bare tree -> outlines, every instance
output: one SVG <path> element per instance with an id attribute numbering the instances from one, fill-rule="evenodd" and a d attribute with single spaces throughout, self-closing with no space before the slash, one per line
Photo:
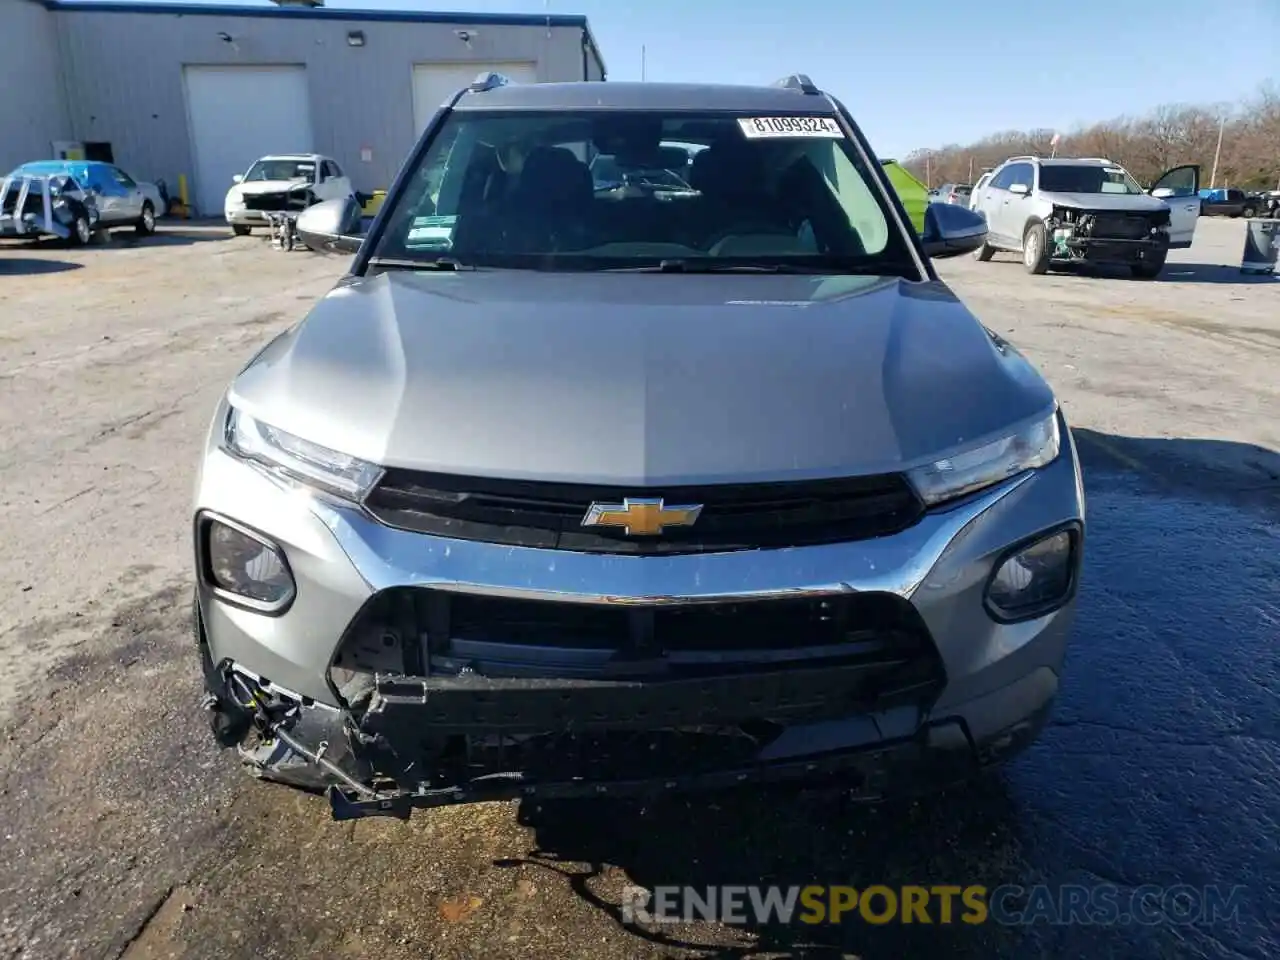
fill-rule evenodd
<path id="1" fill-rule="evenodd" d="M 1234 110 L 1229 104 L 1171 104 L 1160 107 L 1143 117 L 1119 117 L 1063 133 L 1057 148 L 1057 156 L 1102 156 L 1123 164 L 1138 179 L 1148 184 L 1172 166 L 1195 162 L 1202 167 L 1202 181 L 1207 187 L 1221 126 L 1223 141 L 1217 176 L 1218 184 L 1252 188 L 1280 189 L 1280 87 L 1269 82 L 1255 96 Z M 970 144 L 951 144 L 935 149 L 914 151 L 902 162 L 923 179 L 926 153 L 933 182 L 966 181 L 971 167 L 975 176 L 1011 156 L 1023 154 L 1049 155 L 1053 131 L 1038 129 L 996 132 Z"/>

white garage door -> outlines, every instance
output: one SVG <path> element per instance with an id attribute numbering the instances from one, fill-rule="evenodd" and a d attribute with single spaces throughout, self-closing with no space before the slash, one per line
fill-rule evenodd
<path id="1" fill-rule="evenodd" d="M 516 83 L 537 83 L 537 70 L 535 62 L 509 61 L 490 63 L 433 63 L 415 64 L 413 70 L 413 95 L 415 122 L 415 135 L 421 134 L 442 103 L 458 90 L 474 81 L 479 74 L 489 71 L 500 73 Z"/>
<path id="2" fill-rule="evenodd" d="M 184 70 L 189 120 L 195 157 L 194 199 L 201 215 L 221 216 L 225 196 L 235 174 L 245 172 L 253 161 L 267 154 L 314 152 L 305 67 L 299 66 L 187 66 Z"/>

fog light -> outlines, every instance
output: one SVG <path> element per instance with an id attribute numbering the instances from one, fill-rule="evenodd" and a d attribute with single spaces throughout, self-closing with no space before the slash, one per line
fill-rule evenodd
<path id="1" fill-rule="evenodd" d="M 206 535 L 208 578 L 217 589 L 264 610 L 276 610 L 287 604 L 293 597 L 295 586 L 291 572 L 278 548 L 246 530 L 212 518 L 208 523 Z"/>
<path id="2" fill-rule="evenodd" d="M 1074 589 L 1077 533 L 1072 529 L 1058 531 L 1019 549 L 1004 559 L 997 568 L 987 588 L 987 601 L 993 615 L 1001 621 L 1023 620 L 1046 614 L 1064 603 Z"/>

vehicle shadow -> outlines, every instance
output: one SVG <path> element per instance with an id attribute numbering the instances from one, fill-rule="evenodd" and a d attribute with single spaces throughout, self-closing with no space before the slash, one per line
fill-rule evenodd
<path id="1" fill-rule="evenodd" d="M 100 245 L 107 247 L 124 247 L 128 248 L 149 247 L 184 246 L 194 244 L 230 240 L 233 235 L 224 223 L 220 228 L 216 226 L 171 225 L 162 221 L 157 226 L 156 232 L 148 236 L 140 236 L 133 231 L 124 229 L 111 231 L 108 239 Z"/>
<path id="2" fill-rule="evenodd" d="M 24 257 L 12 257 L 0 256 L 0 275 L 7 276 L 26 276 L 64 272 L 81 268 L 84 264 L 68 261 L 43 259 Z"/>
<path id="3" fill-rule="evenodd" d="M 534 852 L 498 867 L 532 866 L 561 875 L 579 897 L 645 945 L 636 953 L 712 957 L 875 957 L 1170 956 L 1197 949 L 1265 951 L 1272 823 L 1268 814 L 1239 818 L 1230 812 L 1248 807 L 1277 735 L 1274 690 L 1280 667 L 1267 610 L 1280 611 L 1280 559 L 1274 551 L 1274 520 L 1280 520 L 1280 453 L 1258 446 L 1219 440 L 1136 438 L 1083 429 L 1072 431 L 1081 458 L 1090 512 L 1089 543 L 1067 676 L 1054 716 L 1038 743 L 995 774 L 929 798 L 862 806 L 835 789 L 772 787 L 635 804 L 603 800 L 522 805 L 522 818 L 534 831 Z M 747 916 L 731 924 L 629 922 L 623 908 L 639 889 L 748 885 L 813 886 L 1020 886 L 1081 884 L 1133 891 L 1141 884 L 1239 884 L 1257 896 L 1239 917 L 1208 927 L 1103 923 L 970 924 L 957 917 L 950 923 L 868 922 L 855 908 L 838 923 Z M 1186 764 L 1210 764 L 1215 775 L 1189 780 Z"/>
<path id="4" fill-rule="evenodd" d="M 1099 264 L 1054 266 L 1052 273 L 1060 275 L 1074 275 L 1090 278 L 1121 279 L 1144 283 L 1266 284 L 1278 280 L 1274 275 L 1243 274 L 1236 265 L 1168 262 L 1158 277 L 1150 279 L 1135 278 L 1127 266 L 1115 266 Z"/>
<path id="5" fill-rule="evenodd" d="M 1168 262 L 1156 282 L 1174 283 L 1263 284 L 1277 282 L 1280 278 L 1275 275 L 1241 273 L 1240 267 L 1217 264 Z"/>
<path id="6" fill-rule="evenodd" d="M 578 896 L 652 948 L 701 951 L 700 956 L 743 958 L 758 956 L 820 958 L 850 956 L 956 956 L 957 924 L 908 927 L 860 922 L 856 908 L 834 924 L 808 914 L 798 901 L 792 917 L 747 918 L 736 930 L 714 924 L 651 922 L 628 915 L 627 907 L 641 891 L 687 886 L 705 897 L 707 889 L 760 884 L 799 888 L 815 884 L 854 887 L 985 883 L 996 877 L 1005 882 L 1031 884 L 1020 859 L 1019 813 L 1002 780 L 991 776 L 972 785 L 961 795 L 951 792 L 895 805 L 867 805 L 849 801 L 841 790 L 775 786 L 682 798 L 668 797 L 647 805 L 620 801 L 562 801 L 521 812 L 536 834 L 536 848 L 527 858 L 499 861 L 499 867 L 531 866 L 560 875 Z M 1014 953 L 1020 935 L 1012 931 L 1001 953 Z M 993 940 L 986 936 L 983 955 L 992 956 Z M 958 896 L 955 905 L 957 922 L 962 908 Z"/>

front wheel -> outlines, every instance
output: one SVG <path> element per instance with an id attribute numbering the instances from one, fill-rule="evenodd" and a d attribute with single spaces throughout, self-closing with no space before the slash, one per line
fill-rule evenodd
<path id="1" fill-rule="evenodd" d="M 1250 206 L 1251 207 L 1245 207 L 1242 212 L 1242 216 L 1247 219 L 1251 219 L 1256 216 L 1256 212 L 1255 208 Z"/>
<path id="2" fill-rule="evenodd" d="M 1049 265 L 1050 257 L 1047 242 L 1047 233 L 1043 223 L 1033 223 L 1027 228 L 1023 241 L 1023 257 L 1024 267 L 1029 274 L 1041 275 L 1046 273 Z"/>
<path id="3" fill-rule="evenodd" d="M 986 262 L 990 261 L 995 252 L 994 248 L 984 241 L 973 253 L 973 258 L 979 262 Z"/>
<path id="4" fill-rule="evenodd" d="M 144 203 L 142 208 L 141 215 L 135 227 L 136 233 L 141 236 L 148 236 L 154 234 L 156 227 L 156 221 L 154 207 L 149 201 Z"/>
<path id="5" fill-rule="evenodd" d="M 250 226 L 237 224 L 232 224 L 232 231 L 235 236 L 249 236 L 252 228 Z"/>
<path id="6" fill-rule="evenodd" d="M 1134 277 L 1140 279 L 1156 279 L 1165 267 L 1166 255 L 1160 254 L 1153 260 L 1132 264 L 1131 271 Z"/>

